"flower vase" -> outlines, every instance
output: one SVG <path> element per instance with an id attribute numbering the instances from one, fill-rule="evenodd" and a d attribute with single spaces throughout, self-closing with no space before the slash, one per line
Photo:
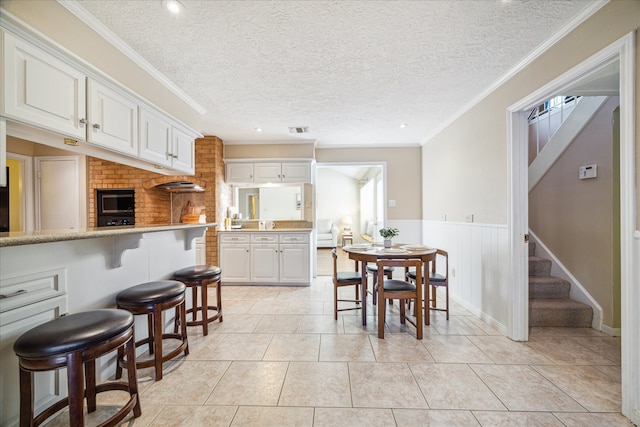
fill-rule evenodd
<path id="1" fill-rule="evenodd" d="M 384 248 L 391 248 L 392 244 L 392 243 L 391 239 L 384 239 Z"/>

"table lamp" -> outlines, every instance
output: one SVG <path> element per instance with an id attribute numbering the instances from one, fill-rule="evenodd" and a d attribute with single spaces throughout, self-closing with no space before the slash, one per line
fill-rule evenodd
<path id="1" fill-rule="evenodd" d="M 351 232 L 351 225 L 353 221 L 351 216 L 345 216 L 344 218 L 343 216 L 342 222 L 344 225 L 344 233 L 346 234 L 350 234 Z"/>

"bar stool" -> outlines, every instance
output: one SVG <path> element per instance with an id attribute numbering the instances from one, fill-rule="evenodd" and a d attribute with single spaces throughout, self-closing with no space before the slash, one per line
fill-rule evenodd
<path id="1" fill-rule="evenodd" d="M 192 307 L 185 311 L 192 314 L 192 320 L 187 322 L 187 326 L 197 326 L 202 325 L 204 337 L 208 335 L 208 323 L 216 320 L 223 321 L 222 310 L 221 287 L 221 270 L 218 266 L 197 265 L 184 268 L 179 270 L 174 273 L 174 279 L 183 283 L 192 289 Z M 216 287 L 217 306 L 208 305 L 207 287 L 211 284 Z M 198 289 L 200 287 L 201 301 L 199 304 L 197 299 Z M 202 314 L 202 319 L 197 321 L 197 313 L 200 310 Z M 208 311 L 211 310 L 217 311 L 214 315 L 209 316 Z"/>
<path id="2" fill-rule="evenodd" d="M 115 426 L 132 411 L 136 419 L 141 415 L 135 366 L 135 348 L 134 344 L 133 315 L 126 311 L 114 309 L 106 309 L 77 313 L 57 318 L 27 331 L 16 340 L 13 347 L 19 360 L 20 394 L 20 427 L 38 426 L 65 407 L 69 407 L 70 426 L 84 426 L 84 400 L 86 396 L 88 413 L 96 411 L 96 394 L 107 391 L 119 390 L 128 392 L 130 397 L 123 407 L 99 426 Z M 34 373 L 58 369 L 67 367 L 68 397 L 46 408 L 38 415 L 34 415 Z M 128 382 L 110 382 L 97 385 L 95 359 L 121 348 L 127 354 L 128 370 Z"/>
<path id="3" fill-rule="evenodd" d="M 150 282 L 134 286 L 118 293 L 116 297 L 117 307 L 128 311 L 134 315 L 147 315 L 148 329 L 148 338 L 140 340 L 135 343 L 136 348 L 148 343 L 150 354 L 155 356 L 151 359 L 136 361 L 136 368 L 155 367 L 155 381 L 161 380 L 163 375 L 162 367 L 163 363 L 174 358 L 184 351 L 185 356 L 189 354 L 186 324 L 185 297 L 186 286 L 182 283 L 172 280 Z M 173 333 L 163 333 L 162 311 L 175 308 L 176 318 L 176 328 Z M 180 341 L 178 347 L 163 355 L 163 340 L 175 339 Z M 123 351 L 118 351 L 118 364 L 116 370 L 116 380 L 122 376 L 122 368 L 127 364 Z M 176 333 L 178 324 L 180 328 L 180 333 Z"/>

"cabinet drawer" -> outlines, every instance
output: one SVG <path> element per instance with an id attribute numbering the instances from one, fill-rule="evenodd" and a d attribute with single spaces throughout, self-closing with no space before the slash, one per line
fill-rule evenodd
<path id="1" fill-rule="evenodd" d="M 221 243 L 250 243 L 250 235 L 245 233 L 221 233 L 219 238 Z"/>
<path id="2" fill-rule="evenodd" d="M 251 242 L 255 244 L 258 243 L 265 243 L 263 244 L 272 243 L 278 243 L 278 235 L 270 232 L 266 232 L 264 233 L 252 234 L 251 241 Z"/>
<path id="3" fill-rule="evenodd" d="M 0 314 L 4 312 L 66 294 L 66 269 L 59 269 L 39 272 L 26 275 L 8 278 L 3 278 L 0 282 Z"/>
<path id="4" fill-rule="evenodd" d="M 309 241 L 309 235 L 304 233 L 283 233 L 285 234 L 280 234 L 280 238 L 279 242 L 282 243 L 308 243 Z"/>

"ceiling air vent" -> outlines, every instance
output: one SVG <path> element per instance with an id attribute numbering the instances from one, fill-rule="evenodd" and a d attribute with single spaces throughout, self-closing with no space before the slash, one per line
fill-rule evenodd
<path id="1" fill-rule="evenodd" d="M 310 133 L 308 125 L 304 127 L 289 127 L 289 132 L 293 134 L 303 134 Z"/>

